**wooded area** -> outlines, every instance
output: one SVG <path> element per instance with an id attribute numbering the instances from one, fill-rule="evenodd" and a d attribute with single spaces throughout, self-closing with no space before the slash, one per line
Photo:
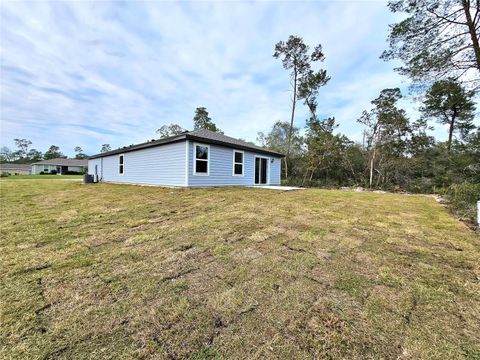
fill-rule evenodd
<path id="1" fill-rule="evenodd" d="M 390 48 L 380 56 L 386 60 L 400 60 L 402 65 L 397 71 L 411 80 L 410 94 L 402 94 L 399 88 L 384 88 L 371 103 L 371 107 L 360 113 L 356 121 L 364 126 L 362 141 L 354 141 L 336 130 L 338 126 L 334 116 L 320 120 L 316 109 L 322 105 L 317 103 L 318 91 L 331 79 L 323 68 L 316 73 L 311 68 L 312 62 L 325 59 L 320 45 L 316 45 L 314 52 L 308 56 L 309 48 L 300 37 L 292 36 L 287 41 L 276 44 L 274 58 L 281 58 L 284 68 L 289 70 L 292 87 L 292 106 L 291 121 L 277 121 L 268 133 L 259 133 L 257 139 L 262 145 L 285 154 L 284 179 L 288 185 L 319 186 L 353 186 L 424 193 L 452 194 L 465 200 L 454 202 L 465 217 L 473 219 L 475 203 L 480 197 L 480 127 L 478 123 L 476 103 L 480 86 L 480 61 L 479 32 L 480 10 L 479 1 L 466 1 L 440 2 L 428 0 L 415 1 L 389 1 L 390 11 L 407 15 L 405 19 L 391 26 L 389 37 Z M 310 114 L 304 129 L 294 125 L 294 116 L 300 100 Z M 401 98 L 414 102 L 420 113 L 420 118 L 410 119 L 398 103 Z M 446 131 L 447 141 L 436 139 L 432 134 L 434 126 Z"/>

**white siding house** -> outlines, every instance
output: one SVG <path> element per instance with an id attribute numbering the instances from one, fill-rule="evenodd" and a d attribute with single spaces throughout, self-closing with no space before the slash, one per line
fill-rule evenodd
<path id="1" fill-rule="evenodd" d="M 239 140 L 217 133 L 202 129 L 145 143 L 122 148 L 93 156 L 88 160 L 88 174 L 93 175 L 96 181 L 183 187 L 233 186 L 280 185 L 280 175 L 282 154 Z"/>
<path id="2" fill-rule="evenodd" d="M 52 173 L 62 175 L 62 174 L 77 173 L 81 174 L 85 172 L 87 168 L 87 160 L 81 159 L 74 159 L 56 158 L 54 159 L 44 160 L 31 164 L 31 174 L 50 174 Z"/>

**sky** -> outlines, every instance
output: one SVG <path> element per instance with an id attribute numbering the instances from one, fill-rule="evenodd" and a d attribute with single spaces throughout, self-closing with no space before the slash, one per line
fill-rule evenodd
<path id="1" fill-rule="evenodd" d="M 281 61 L 272 57 L 275 44 L 291 35 L 301 36 L 311 49 L 318 44 L 322 44 L 326 59 L 321 65 L 331 77 L 330 83 L 319 91 L 319 115 L 323 117 L 334 116 L 339 124 L 338 131 L 357 141 L 361 140 L 363 128 L 355 121 L 382 89 L 389 87 L 399 87 L 406 92 L 408 81 L 393 71 L 396 64 L 378 59 L 387 46 L 388 25 L 399 19 L 388 11 L 385 1 L 310 1 L 246 2 L 241 1 L 149 2 L 62 1 L 46 2 L 16 2 L 3 1 L 0 6 L 1 105 L 0 145 L 14 148 L 13 138 L 31 139 L 33 148 L 44 151 L 52 144 L 58 145 L 65 154 L 72 156 L 74 147 L 80 145 L 87 154 L 99 153 L 102 144 L 109 143 L 114 148 L 156 138 L 156 129 L 165 124 L 175 123 L 192 130 L 192 118 L 196 107 L 205 106 L 212 119 L 227 135 L 252 141 L 256 140 L 257 132 L 267 132 L 275 122 L 289 120 L 291 106 L 289 72 L 282 67 Z M 303 129 L 308 115 L 304 105 L 299 104 L 295 124 Z M 408 113 L 414 118 L 416 104 L 403 101 Z M 444 137 L 445 129 L 437 129 L 437 136 Z"/>

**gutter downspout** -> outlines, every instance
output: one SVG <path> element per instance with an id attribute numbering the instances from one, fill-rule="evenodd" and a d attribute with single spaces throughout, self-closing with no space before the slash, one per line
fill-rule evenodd
<path id="1" fill-rule="evenodd" d="M 185 150 L 185 173 L 184 186 L 187 187 L 188 187 L 188 182 L 189 158 L 189 141 L 188 139 L 184 142 L 186 143 Z"/>

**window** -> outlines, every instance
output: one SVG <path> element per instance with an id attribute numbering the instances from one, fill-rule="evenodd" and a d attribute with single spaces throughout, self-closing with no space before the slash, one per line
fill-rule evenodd
<path id="1" fill-rule="evenodd" d="M 123 175 L 124 173 L 124 155 L 119 155 L 119 174 Z"/>
<path id="2" fill-rule="evenodd" d="M 207 145 L 195 145 L 195 161 L 194 166 L 195 164 L 194 173 L 197 175 L 208 175 L 209 169 L 209 146 Z"/>
<path id="3" fill-rule="evenodd" d="M 243 171 L 244 165 L 244 152 L 242 151 L 234 150 L 233 153 L 233 175 L 236 176 L 242 176 L 244 175 Z"/>

